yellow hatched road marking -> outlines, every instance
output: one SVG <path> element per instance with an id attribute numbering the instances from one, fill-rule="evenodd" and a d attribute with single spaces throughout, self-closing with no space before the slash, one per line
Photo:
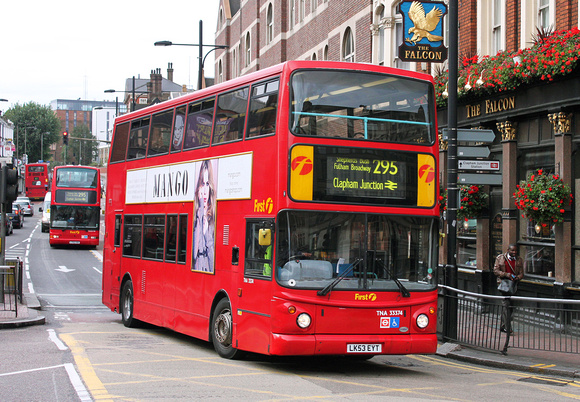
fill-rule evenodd
<path id="1" fill-rule="evenodd" d="M 78 369 L 83 379 L 93 398 L 100 401 L 114 401 L 113 397 L 109 395 L 106 389 L 96 374 L 88 357 L 85 351 L 70 334 L 61 334 L 60 338 L 67 344 L 71 351 Z"/>

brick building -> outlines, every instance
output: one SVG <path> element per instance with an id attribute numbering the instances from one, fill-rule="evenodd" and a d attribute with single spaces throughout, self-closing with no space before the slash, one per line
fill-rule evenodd
<path id="1" fill-rule="evenodd" d="M 523 295 L 580 297 L 580 225 L 575 217 L 580 213 L 580 156 L 580 130 L 577 123 L 580 106 L 579 67 L 574 72 L 546 82 L 529 83 L 510 93 L 502 92 L 472 96 L 462 87 L 463 97 L 458 98 L 458 125 L 462 128 L 489 128 L 496 132 L 496 140 L 491 147 L 491 157 L 502 163 L 502 185 L 485 187 L 490 199 L 489 211 L 458 229 L 458 260 L 460 284 L 463 288 L 478 291 L 493 291 L 494 279 L 490 273 L 495 256 L 506 248 L 509 243 L 517 243 L 526 263 L 526 279 L 520 288 Z M 228 50 L 216 50 L 215 67 L 216 82 L 220 82 L 288 60 L 342 60 L 378 64 L 432 73 L 435 77 L 446 70 L 446 64 L 406 63 L 398 59 L 397 51 L 404 38 L 402 18 L 396 11 L 401 2 L 389 0 L 220 0 L 215 43 L 228 45 Z M 474 57 L 479 60 L 504 52 L 514 52 L 531 46 L 540 34 L 579 27 L 579 0 L 460 0 L 458 4 L 460 62 L 463 57 Z M 558 174 L 570 185 L 575 196 L 575 204 L 566 209 L 565 222 L 537 232 L 535 223 L 523 218 L 514 205 L 512 196 L 518 182 L 525 179 L 538 167 Z M 442 186 L 446 185 L 446 144 L 441 143 L 441 159 L 440 174 Z M 447 107 L 439 106 L 438 118 L 440 128 L 446 127 Z M 485 108 L 506 101 L 512 106 L 505 108 Z M 445 245 L 442 246 L 441 263 L 445 262 Z M 469 113 L 470 107 L 483 111 L 479 114 Z"/>

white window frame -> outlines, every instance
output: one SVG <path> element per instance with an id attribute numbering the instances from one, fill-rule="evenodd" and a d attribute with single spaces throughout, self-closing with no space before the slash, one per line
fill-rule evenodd
<path id="1" fill-rule="evenodd" d="M 289 24 L 291 30 L 294 27 L 295 23 L 295 0 L 289 0 Z"/>
<path id="2" fill-rule="evenodd" d="M 503 0 L 499 1 L 500 9 L 497 10 L 499 14 L 495 22 L 493 16 L 496 5 L 496 0 L 479 0 L 477 10 L 477 51 L 480 56 L 488 55 L 493 56 L 500 50 L 505 49 L 506 6 Z M 493 42 L 494 34 L 493 32 L 494 27 L 494 22 L 496 23 L 495 27 L 496 29 L 495 36 L 498 41 L 494 48 Z"/>
<path id="3" fill-rule="evenodd" d="M 351 28 L 348 26 L 344 32 L 342 43 L 342 50 L 341 54 L 342 56 L 342 60 L 346 62 L 355 62 L 355 40 L 354 35 Z M 352 49 L 348 49 L 349 46 Z M 351 51 L 347 53 L 347 50 Z"/>
<path id="4" fill-rule="evenodd" d="M 273 6 L 271 2 L 268 6 L 267 11 L 267 32 L 266 36 L 267 40 L 267 44 L 270 44 L 273 40 L 273 32 L 274 28 L 273 23 Z"/>
<path id="5" fill-rule="evenodd" d="M 247 32 L 245 36 L 245 67 L 249 66 L 251 62 L 251 39 L 250 32 Z"/>

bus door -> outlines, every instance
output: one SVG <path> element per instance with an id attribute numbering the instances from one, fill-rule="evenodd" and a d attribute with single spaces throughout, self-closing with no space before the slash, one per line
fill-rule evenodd
<path id="1" fill-rule="evenodd" d="M 105 293 L 105 294 L 109 293 L 111 300 L 108 302 L 113 302 L 118 306 L 121 289 L 120 288 L 122 279 L 120 276 L 123 250 L 122 245 L 122 236 L 123 218 L 122 211 L 116 211 L 114 218 L 114 231 L 110 234 L 114 237 L 110 239 L 108 230 L 105 235 L 105 243 L 111 244 L 112 242 L 113 247 L 105 247 L 104 251 L 111 250 L 103 257 L 109 262 L 103 266 L 107 266 L 109 272 L 104 272 L 103 281 L 103 287 L 104 289 L 108 287 L 110 291 Z M 111 226 L 107 225 L 107 229 Z"/>
<path id="2" fill-rule="evenodd" d="M 241 295 L 238 299 L 237 312 L 233 312 L 237 318 L 236 330 L 238 343 L 236 348 L 249 349 L 259 353 L 268 353 L 269 335 L 271 331 L 270 325 L 271 317 L 270 303 L 272 295 L 273 253 L 275 247 L 274 236 L 274 219 L 247 219 L 246 232 L 244 267 L 244 274 L 240 285 Z"/>

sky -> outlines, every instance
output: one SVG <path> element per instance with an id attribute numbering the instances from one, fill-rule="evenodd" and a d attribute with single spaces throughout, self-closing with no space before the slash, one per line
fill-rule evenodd
<path id="1" fill-rule="evenodd" d="M 9 102 L 0 101 L 0 111 L 5 111 L 17 104 L 23 105 L 31 101 L 45 106 L 55 99 L 114 100 L 117 95 L 122 100 L 124 93 L 104 93 L 106 89 L 124 90 L 126 78 L 136 77 L 149 78 L 151 70 L 159 68 L 166 79 L 168 63 L 173 63 L 174 82 L 197 88 L 199 48 L 188 46 L 155 47 L 153 42 L 165 40 L 175 43 L 199 44 L 199 21 L 203 19 L 203 44 L 215 44 L 215 37 L 219 0 L 168 0 L 162 1 L 140 0 L 29 0 L 25 1 L 3 1 L 0 16 L 0 98 Z M 213 52 L 206 59 L 204 68 L 207 77 L 214 77 Z M 204 54 L 210 49 L 205 47 Z"/>

